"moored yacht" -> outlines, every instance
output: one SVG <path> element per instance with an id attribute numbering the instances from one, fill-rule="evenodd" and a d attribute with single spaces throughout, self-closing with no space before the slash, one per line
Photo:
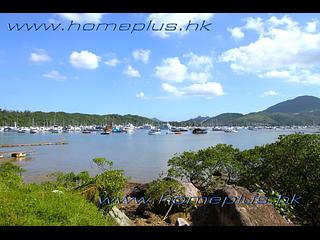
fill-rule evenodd
<path id="1" fill-rule="evenodd" d="M 158 128 L 153 128 L 147 133 L 150 135 L 160 135 L 161 134 L 161 130 Z"/>

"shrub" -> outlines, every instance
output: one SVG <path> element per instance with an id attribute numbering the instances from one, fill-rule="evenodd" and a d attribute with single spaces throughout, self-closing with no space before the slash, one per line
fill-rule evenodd
<path id="1" fill-rule="evenodd" d="M 168 161 L 169 170 L 167 176 L 189 181 L 203 193 L 211 193 L 216 188 L 226 183 L 236 182 L 239 177 L 241 165 L 237 160 L 237 156 L 240 151 L 230 145 L 222 144 L 218 144 L 218 145 L 194 152 L 184 152 L 180 155 L 176 155 Z"/>
<path id="2" fill-rule="evenodd" d="M 259 188 L 263 189 L 268 194 L 272 194 L 272 192 L 278 192 L 284 195 L 292 196 L 295 194 L 302 198 L 302 204 L 294 205 L 292 211 L 300 220 L 304 224 L 320 225 L 320 164 L 320 135 L 312 134 L 291 134 L 293 135 L 282 136 L 274 143 L 260 147 L 256 147 L 254 150 L 244 151 L 241 157 L 245 167 L 243 169 L 241 176 L 240 184 L 252 190 Z M 282 211 L 283 214 L 288 211 Z"/>

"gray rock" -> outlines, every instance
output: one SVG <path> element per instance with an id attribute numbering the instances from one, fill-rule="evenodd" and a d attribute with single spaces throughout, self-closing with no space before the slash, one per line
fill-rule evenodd
<path id="1" fill-rule="evenodd" d="M 134 226 L 134 223 L 121 211 L 115 206 L 109 211 L 110 216 L 121 226 Z"/>
<path id="2" fill-rule="evenodd" d="M 201 197 L 201 192 L 191 183 L 182 183 L 183 187 L 184 185 L 185 190 L 184 195 L 190 197 Z"/>
<path id="3" fill-rule="evenodd" d="M 220 204 L 208 204 L 199 207 L 192 212 L 191 211 L 192 225 L 197 226 L 290 226 L 292 224 L 282 217 L 274 207 L 270 204 L 259 204 L 255 203 L 251 204 L 242 203 L 238 204 L 227 204 L 223 206 Z M 236 197 L 238 198 L 243 197 L 248 200 L 245 202 L 250 202 L 252 198 L 257 194 L 251 193 L 246 189 L 242 187 L 226 185 L 223 189 L 216 190 L 213 194 L 213 196 L 223 199 L 226 197 Z"/>
<path id="4" fill-rule="evenodd" d="M 190 225 L 185 219 L 181 218 L 177 218 L 175 225 L 176 226 L 190 226 Z"/>

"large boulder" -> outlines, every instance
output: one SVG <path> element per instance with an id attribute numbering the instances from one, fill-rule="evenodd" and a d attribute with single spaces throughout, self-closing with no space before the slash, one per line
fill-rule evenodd
<path id="1" fill-rule="evenodd" d="M 110 216 L 121 226 L 134 226 L 135 224 L 121 211 L 115 206 L 109 211 Z"/>
<path id="2" fill-rule="evenodd" d="M 293 225 L 283 218 L 271 204 L 257 204 L 256 202 L 252 204 L 248 204 L 256 194 L 251 193 L 246 189 L 242 187 L 228 185 L 223 188 L 215 191 L 212 196 L 217 197 L 214 201 L 199 207 L 191 212 L 192 225 L 197 226 L 289 226 Z M 235 201 L 236 205 L 231 202 L 236 199 L 240 199 L 241 196 L 246 199 L 247 204 Z M 228 197 L 226 202 L 230 203 L 222 206 L 222 202 L 225 197 Z M 217 204 L 218 197 L 221 197 L 221 203 Z"/>
<path id="3" fill-rule="evenodd" d="M 165 215 L 169 212 L 171 214 L 183 211 L 188 207 L 189 207 L 191 202 L 197 201 L 197 198 L 201 198 L 201 192 L 191 183 L 183 183 L 179 183 L 184 187 L 184 191 L 180 195 L 182 196 L 176 196 L 164 195 L 159 199 L 152 199 L 148 204 L 142 203 L 138 206 L 136 210 L 136 214 L 143 215 L 145 211 L 150 211 L 161 215 Z M 145 195 L 149 184 L 144 184 L 135 189 L 131 192 L 131 196 L 137 197 L 141 197 L 143 196 L 147 198 L 148 196 Z M 167 200 L 175 203 L 173 205 L 170 209 L 170 204 L 167 203 Z M 183 202 L 186 204 L 179 204 L 179 202 Z M 189 197 L 191 198 L 189 202 Z"/>
<path id="4" fill-rule="evenodd" d="M 185 190 L 184 192 L 184 196 L 191 197 L 201 197 L 201 193 L 199 189 L 198 189 L 191 183 L 182 183 L 182 186 L 183 184 Z"/>

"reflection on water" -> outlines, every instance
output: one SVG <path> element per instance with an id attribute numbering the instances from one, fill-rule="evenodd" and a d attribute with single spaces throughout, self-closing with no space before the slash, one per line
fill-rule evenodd
<path id="1" fill-rule="evenodd" d="M 44 175 L 54 172 L 61 171 L 65 172 L 72 171 L 78 172 L 87 170 L 92 174 L 98 173 L 98 169 L 94 167 L 91 160 L 96 157 L 105 157 L 114 162 L 114 167 L 118 169 L 123 169 L 127 175 L 132 177 L 132 180 L 144 182 L 158 177 L 160 173 L 167 171 L 167 160 L 171 158 L 175 153 L 179 153 L 190 150 L 194 151 L 221 143 L 229 144 L 233 145 L 241 150 L 276 141 L 279 135 L 292 133 L 295 131 L 258 130 L 260 131 L 241 130 L 236 133 L 215 132 L 209 131 L 208 134 L 198 135 L 194 135 L 189 132 L 178 135 L 173 134 L 149 135 L 143 130 L 139 130 L 132 134 L 119 134 L 101 135 L 98 133 L 87 134 L 75 133 L 51 134 L 21 134 L 4 132 L 0 134 L 0 144 L 19 143 L 32 143 L 61 141 L 62 138 L 69 143 L 67 145 L 47 146 L 15 148 L 2 148 L 1 151 L 17 151 L 23 149 L 23 151 L 34 151 L 31 156 L 24 159 L 17 159 L 14 161 L 27 170 L 24 174 L 26 179 L 40 174 Z"/>

